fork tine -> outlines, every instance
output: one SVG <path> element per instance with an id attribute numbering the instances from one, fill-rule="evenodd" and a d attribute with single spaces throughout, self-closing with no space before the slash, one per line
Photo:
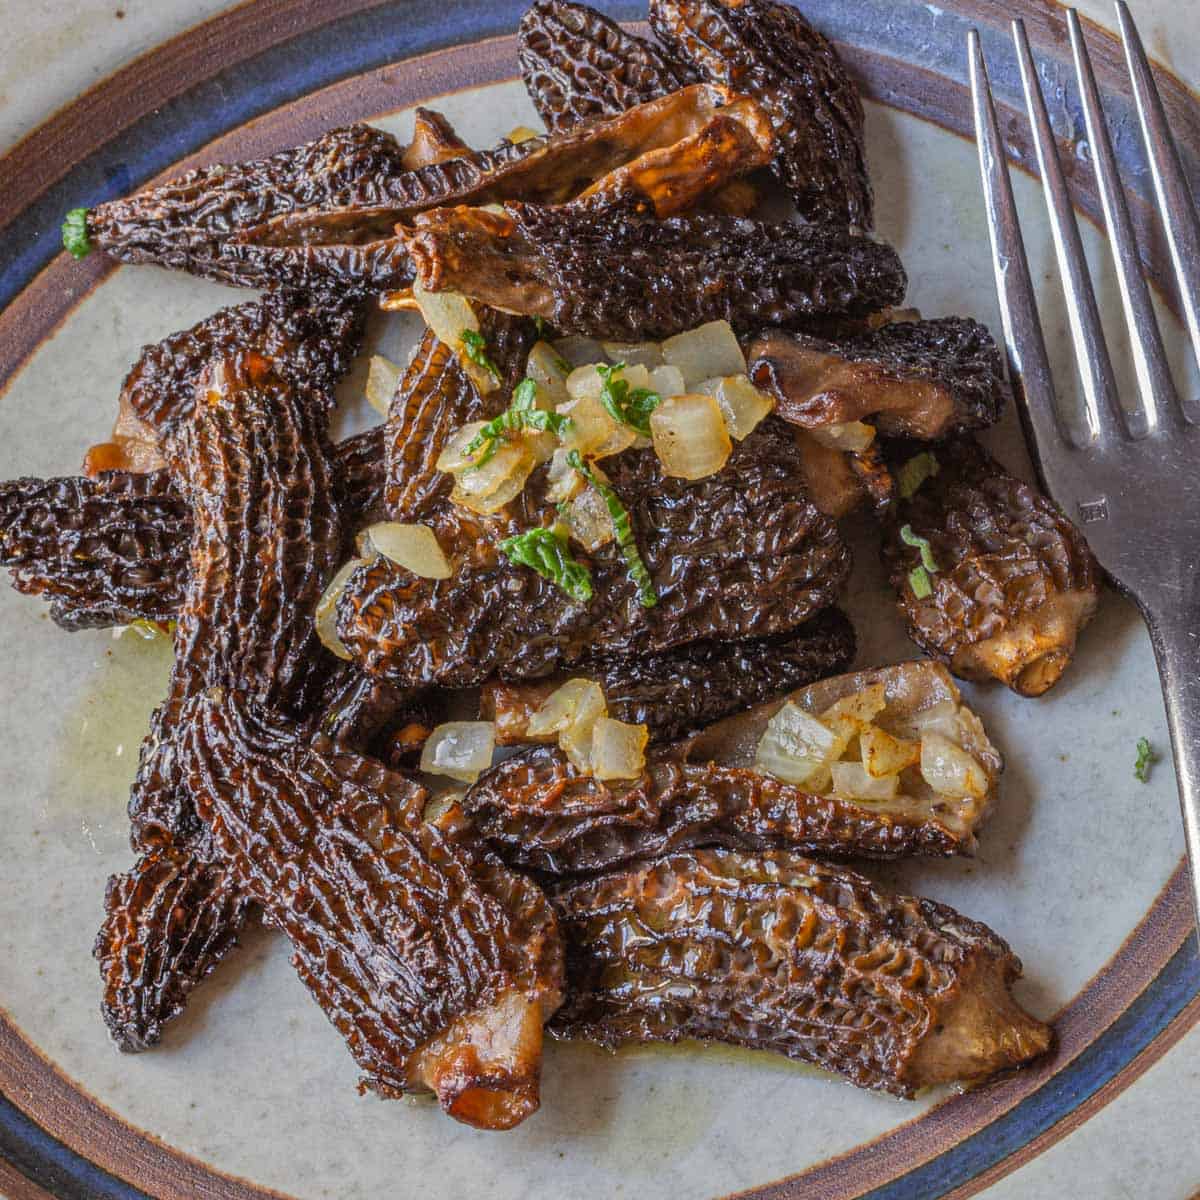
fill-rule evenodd
<path id="1" fill-rule="evenodd" d="M 1084 415 L 1088 442 L 1101 437 L 1105 413 L 1121 417 L 1117 390 L 1096 300 L 1074 212 L 1023 21 L 1018 18 L 1011 23 L 1021 76 L 1043 186 L 1056 256 L 1066 296 L 1068 319 L 1075 351 L 1077 367 L 1083 383 Z"/>
<path id="2" fill-rule="evenodd" d="M 1176 395 L 1158 323 L 1142 269 L 1136 239 L 1123 190 L 1088 51 L 1076 10 L 1068 9 L 1067 20 L 1088 138 L 1092 151 L 1109 240 L 1113 247 L 1120 292 L 1134 358 L 1134 366 L 1142 401 L 1142 410 L 1125 414 L 1127 427 L 1134 436 L 1145 436 L 1156 428 L 1163 413 L 1169 412 Z"/>
<path id="3" fill-rule="evenodd" d="M 972 29 L 967 36 L 973 111 L 989 233 L 1011 379 L 1023 419 L 1030 435 L 1031 448 L 1040 459 L 1044 449 L 1053 445 L 1056 435 L 1073 445 L 1073 438 L 1061 419 L 1055 397 L 1053 381 L 1007 165 L 978 32 Z"/>
<path id="4" fill-rule="evenodd" d="M 1124 0 L 1117 0 L 1117 12 L 1137 109 L 1150 164 L 1160 214 L 1163 220 L 1194 353 L 1200 363 L 1200 221 L 1175 143 L 1171 135 L 1159 92 L 1134 21 Z"/>

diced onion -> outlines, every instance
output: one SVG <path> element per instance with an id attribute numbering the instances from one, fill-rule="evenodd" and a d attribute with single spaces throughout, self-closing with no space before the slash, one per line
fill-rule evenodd
<path id="1" fill-rule="evenodd" d="M 485 421 L 470 422 L 453 433 L 447 441 L 436 462 L 436 468 L 440 471 L 456 474 L 475 463 L 475 455 L 467 456 L 466 448 L 483 428 Z"/>
<path id="2" fill-rule="evenodd" d="M 376 411 L 386 416 L 402 375 L 401 368 L 382 355 L 373 355 L 370 360 L 365 392 L 367 400 Z"/>
<path id="3" fill-rule="evenodd" d="M 546 495 L 549 502 L 556 504 L 570 501 L 582 492 L 587 485 L 585 478 L 568 463 L 567 458 L 569 451 L 561 445 L 552 455 L 547 474 L 547 490 Z"/>
<path id="4" fill-rule="evenodd" d="M 578 721 L 559 733 L 558 738 L 559 746 L 573 766 L 582 774 L 590 774 L 592 769 L 592 761 L 591 757 L 595 724 L 598 718 Z"/>
<path id="5" fill-rule="evenodd" d="M 596 368 L 598 364 L 588 363 L 574 368 L 567 377 L 565 385 L 569 397 L 576 400 L 584 398 L 599 398 L 603 385 L 603 380 Z"/>
<path id="6" fill-rule="evenodd" d="M 535 139 L 543 135 L 527 126 L 521 125 L 516 125 L 509 133 L 505 135 L 505 139 L 514 144 L 518 144 L 522 142 Z"/>
<path id="7" fill-rule="evenodd" d="M 664 360 L 660 344 L 652 342 L 626 343 L 606 341 L 601 344 L 607 357 L 611 363 L 624 363 L 630 366 L 639 365 L 652 369 L 663 365 Z"/>
<path id="8" fill-rule="evenodd" d="M 732 450 L 731 441 L 719 408 L 713 397 L 700 394 L 685 394 L 664 399 L 651 414 L 650 425 L 654 449 L 667 475 L 694 480 L 714 474 L 723 467 Z"/>
<path id="9" fill-rule="evenodd" d="M 896 738 L 877 726 L 872 725 L 860 731 L 859 740 L 862 764 L 869 775 L 875 778 L 884 778 L 919 763 L 921 751 L 919 742 Z"/>
<path id="10" fill-rule="evenodd" d="M 982 766 L 973 756 L 949 739 L 937 733 L 930 733 L 921 739 L 920 767 L 922 776 L 932 789 L 943 795 L 958 797 L 967 796 L 977 799 L 985 798 L 988 788 L 988 778 Z"/>
<path id="11" fill-rule="evenodd" d="M 556 404 L 567 398 L 566 381 L 570 368 L 550 344 L 544 341 L 538 341 L 531 349 L 526 365 L 526 376 L 534 380 L 538 386 L 539 394 L 544 394 Z"/>
<path id="12" fill-rule="evenodd" d="M 592 726 L 591 770 L 595 778 L 602 780 L 631 780 L 640 777 L 645 765 L 644 751 L 648 740 L 648 730 L 645 724 L 630 724 L 606 717 L 599 717 Z"/>
<path id="13" fill-rule="evenodd" d="M 559 413 L 570 418 L 571 424 L 564 433 L 562 443 L 567 450 L 578 450 L 581 454 L 594 458 L 602 458 L 628 449 L 637 437 L 636 432 L 628 426 L 616 421 L 602 405 L 598 389 L 595 394 L 581 394 L 575 399 L 558 406 Z M 591 374 L 598 380 L 593 368 Z"/>
<path id="14" fill-rule="evenodd" d="M 566 682 L 548 697 L 528 721 L 527 731 L 530 737 L 535 738 L 559 733 L 579 722 L 590 725 L 607 710 L 603 689 L 594 681 L 582 678 L 574 678 Z"/>
<path id="15" fill-rule="evenodd" d="M 698 390 L 715 398 L 731 437 L 739 441 L 747 437 L 762 420 L 774 409 L 775 403 L 773 399 L 756 388 L 744 374 L 706 380 L 698 386 Z"/>
<path id="16" fill-rule="evenodd" d="M 678 367 L 670 365 L 663 365 L 649 369 L 649 389 L 663 398 L 684 394 L 687 390 L 683 375 Z"/>
<path id="17" fill-rule="evenodd" d="M 874 440 L 876 432 L 874 427 L 859 421 L 853 421 L 813 427 L 805 430 L 814 440 L 827 447 L 847 452 L 861 452 L 870 446 Z"/>
<path id="18" fill-rule="evenodd" d="M 448 722 L 435 727 L 423 747 L 419 768 L 428 774 L 444 775 L 465 783 L 474 783 L 480 774 L 490 766 L 494 751 L 494 725 L 490 722 Z"/>
<path id="19" fill-rule="evenodd" d="M 615 534 L 611 517 L 604 499 L 596 489 L 588 487 L 575 498 L 569 507 L 568 522 L 572 537 L 589 552 L 593 552 L 613 540 Z"/>
<path id="20" fill-rule="evenodd" d="M 553 348 L 571 368 L 607 361 L 602 345 L 596 340 L 578 335 L 572 335 L 558 340 L 552 343 Z"/>
<path id="21" fill-rule="evenodd" d="M 938 734 L 955 742 L 961 737 L 962 731 L 958 706 L 952 699 L 946 699 L 912 715 L 907 724 L 915 738 L 922 739 L 931 734 Z"/>
<path id="22" fill-rule="evenodd" d="M 727 321 L 711 322 L 666 340 L 661 345 L 664 361 L 681 369 L 687 387 L 692 388 L 707 379 L 747 373 L 747 364 L 734 332 Z"/>
<path id="23" fill-rule="evenodd" d="M 456 292 L 427 292 L 418 283 L 413 286 L 413 296 L 428 326 L 441 341 L 454 350 L 464 371 L 475 385 L 481 395 L 487 395 L 499 385 L 490 372 L 472 361 L 463 353 L 462 334 L 467 331 L 479 333 L 480 329 L 478 317 L 466 297 Z"/>
<path id="24" fill-rule="evenodd" d="M 832 787 L 834 794 L 850 798 L 877 800 L 888 800 L 896 797 L 899 781 L 895 773 L 882 777 L 873 777 L 860 762 L 836 762 L 831 765 Z"/>
<path id="25" fill-rule="evenodd" d="M 456 484 L 451 496 L 452 502 L 481 515 L 489 515 L 498 511 L 520 494 L 537 463 L 537 459 L 533 449 L 525 439 L 501 441 L 494 455 L 479 467 L 464 471 L 456 475 Z"/>
<path id="26" fill-rule="evenodd" d="M 557 435 L 550 431 L 538 432 L 530 430 L 526 430 L 521 433 L 523 438 L 531 452 L 536 464 L 543 464 L 550 460 L 560 444 Z"/>
<path id="27" fill-rule="evenodd" d="M 848 737 L 857 734 L 887 707 L 886 688 L 882 682 L 877 682 L 838 700 L 821 714 L 821 720 L 832 729 L 845 731 Z"/>
<path id="28" fill-rule="evenodd" d="M 378 553 L 422 578 L 445 579 L 452 575 L 451 567 L 433 531 L 425 525 L 383 522 L 368 527 L 358 535 L 358 551 L 364 557 Z"/>
<path id="29" fill-rule="evenodd" d="M 318 602 L 315 612 L 315 626 L 319 639 L 325 647 L 342 660 L 349 660 L 353 657 L 337 635 L 337 604 L 350 578 L 357 569 L 367 564 L 367 560 L 355 558 L 349 561 L 340 568 L 327 586 Z"/>
<path id="30" fill-rule="evenodd" d="M 827 776 L 830 765 L 838 759 L 846 743 L 819 720 L 792 701 L 787 701 L 768 723 L 756 751 L 755 764 L 762 771 L 790 783 L 817 785 Z"/>
<path id="31" fill-rule="evenodd" d="M 604 386 L 604 379 L 598 368 L 609 364 L 586 364 L 572 370 L 566 381 L 566 389 L 571 398 L 599 398 Z M 644 365 L 627 365 L 616 377 L 626 382 L 630 390 L 650 387 L 650 373 Z"/>

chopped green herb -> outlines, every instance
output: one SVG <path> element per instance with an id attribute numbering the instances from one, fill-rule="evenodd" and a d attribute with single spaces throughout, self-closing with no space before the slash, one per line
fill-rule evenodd
<path id="1" fill-rule="evenodd" d="M 925 599 L 932 595 L 932 583 L 928 572 L 922 565 L 911 570 L 908 576 L 909 585 L 917 599 Z"/>
<path id="2" fill-rule="evenodd" d="M 61 227 L 63 247 L 78 259 L 84 258 L 92 248 L 87 229 L 86 220 L 88 212 L 87 208 L 76 208 L 67 213 Z"/>
<path id="3" fill-rule="evenodd" d="M 569 418 L 555 412 L 534 408 L 538 388 L 534 380 L 526 378 L 518 385 L 509 408 L 495 418 L 486 423 L 466 447 L 465 452 L 470 457 L 483 450 L 469 470 L 479 469 L 493 457 L 505 432 L 517 432 L 528 429 L 540 432 L 549 431 L 560 437 L 569 429 L 571 423 Z"/>
<path id="4" fill-rule="evenodd" d="M 632 428 L 643 437 L 650 437 L 649 417 L 661 402 L 661 395 L 646 388 L 636 388 L 631 391 L 628 381 L 617 376 L 626 368 L 624 362 L 609 366 L 597 365 L 596 369 L 603 380 L 600 398 L 605 409 L 615 420 Z"/>
<path id="5" fill-rule="evenodd" d="M 566 536 L 558 529 L 539 527 L 508 538 L 500 543 L 500 548 L 514 565 L 526 566 L 557 585 L 573 600 L 583 603 L 590 601 L 593 594 L 591 574 L 587 567 L 572 557 Z"/>
<path id="6" fill-rule="evenodd" d="M 909 499 L 919 490 L 928 479 L 939 474 L 940 466 L 935 456 L 930 452 L 924 451 L 909 459 L 900 469 L 897 476 L 898 493 L 901 499 Z"/>
<path id="7" fill-rule="evenodd" d="M 919 550 L 923 567 L 930 572 L 935 573 L 939 570 L 939 566 L 933 554 L 931 545 L 928 539 L 914 533 L 911 525 L 907 524 L 900 528 L 900 538 L 906 544 Z"/>
<path id="8" fill-rule="evenodd" d="M 460 335 L 463 352 L 467 359 L 476 365 L 488 371 L 497 382 L 501 381 L 501 373 L 495 364 L 487 354 L 487 342 L 483 335 L 476 330 L 464 329 Z"/>
<path id="9" fill-rule="evenodd" d="M 571 450 L 567 457 L 568 465 L 582 474 L 601 495 L 611 518 L 618 546 L 624 559 L 629 577 L 637 585 L 641 605 L 647 608 L 656 606 L 658 599 L 651 576 L 639 552 L 632 530 L 629 513 L 612 487 L 598 477 L 590 466 L 586 464 L 577 450 Z"/>
<path id="10" fill-rule="evenodd" d="M 1153 750 L 1147 738 L 1143 737 L 1138 739 L 1137 746 L 1137 756 L 1134 768 L 1135 778 L 1144 783 L 1148 782 L 1150 767 L 1158 760 L 1158 756 Z"/>

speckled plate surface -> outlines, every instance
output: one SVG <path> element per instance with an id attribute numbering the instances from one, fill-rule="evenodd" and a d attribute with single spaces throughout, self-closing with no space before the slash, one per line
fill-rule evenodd
<path id="1" fill-rule="evenodd" d="M 1020 1169 L 1106 1116 L 1160 1059 L 1194 1064 L 1200 993 L 1171 767 L 1160 762 L 1145 786 L 1131 774 L 1137 736 L 1168 746 L 1149 640 L 1135 611 L 1108 594 L 1071 672 L 1046 700 L 1026 702 L 992 688 L 967 689 L 1009 761 L 1000 805 L 974 861 L 903 865 L 871 873 L 950 903 L 998 928 L 1025 961 L 1021 999 L 1040 1016 L 1056 1015 L 1059 1050 L 1034 1069 L 966 1095 L 932 1094 L 910 1105 L 860 1092 L 779 1059 L 717 1049 L 638 1050 L 610 1056 L 580 1045 L 549 1047 L 542 1112 L 510 1135 L 483 1134 L 449 1122 L 431 1106 L 358 1098 L 353 1063 L 289 969 L 281 940 L 255 929 L 151 1054 L 124 1058 L 111 1046 L 97 1013 L 99 985 L 90 952 L 106 875 L 129 865 L 123 807 L 147 717 L 165 688 L 170 648 L 124 632 L 60 633 L 37 603 L 1 588 L 0 607 L 0 1161 L 0 1193 L 15 1197 L 368 1197 L 385 1196 L 535 1198 L 636 1194 L 644 1200 L 729 1194 L 806 1198 L 1066 1195 L 1053 1172 Z M 323 3 L 275 0 L 234 9 L 114 75 L 0 160 L 0 476 L 68 474 L 110 427 L 121 377 L 140 348 L 236 299 L 230 290 L 147 268 L 114 268 L 96 255 L 79 265 L 57 251 L 57 225 L 67 207 L 97 202 L 194 163 L 262 155 L 354 118 L 406 133 L 412 104 L 433 102 L 476 145 L 534 118 L 516 74 L 513 32 L 522 4 L 501 2 Z M 867 94 L 869 145 L 882 235 L 898 245 L 911 274 L 910 301 L 929 314 L 969 312 L 997 325 L 963 80 L 965 29 L 979 23 L 1001 100 L 1015 107 L 1018 90 L 1003 20 L 1024 14 L 1037 48 L 1082 212 L 1098 211 L 1057 9 L 1030 3 L 809 0 L 804 10 L 841 43 Z M 1121 1126 L 1140 1152 L 1174 1128 L 1170 1153 L 1149 1155 L 1133 1191 L 1119 1139 L 1101 1137 L 1071 1165 L 1071 1190 L 1096 1197 L 1188 1195 L 1200 1178 L 1200 1161 L 1183 1107 L 1196 1073 L 1187 1067 L 1154 1077 L 1178 1099 L 1160 1125 Z M 869 531 L 861 530 L 852 600 L 864 665 L 912 656 L 886 595 Z M 1146 183 L 1115 44 L 1097 29 L 1093 42 L 1152 275 L 1167 278 L 1160 240 L 1146 232 Z M 1193 178 L 1200 180 L 1200 103 L 1168 77 L 1167 100 Z M 1050 279 L 1049 242 L 1034 181 L 1016 178 L 1036 271 Z M 1072 377 L 1060 297 L 1049 284 L 1044 310 L 1064 383 Z M 371 340 L 397 357 L 413 339 L 413 324 L 393 316 L 376 322 Z M 1013 418 L 990 439 L 1006 463 L 1028 469 Z M 346 383 L 345 422 L 367 421 L 359 377 Z M 1173 315 L 1163 310 L 1179 373 L 1194 390 Z M 1016 160 L 1026 157 L 1025 124 L 1010 111 L 1006 120 Z M 1084 235 L 1100 266 L 1100 238 L 1089 224 Z M 1114 284 L 1101 266 L 1101 287 L 1113 312 Z M 617 17 L 637 19 L 633 5 L 606 5 Z"/>

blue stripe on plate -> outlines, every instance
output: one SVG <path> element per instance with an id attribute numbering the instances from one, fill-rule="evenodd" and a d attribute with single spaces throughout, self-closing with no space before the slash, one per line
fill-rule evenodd
<path id="1" fill-rule="evenodd" d="M 44 1190 L 61 1200 L 153 1200 L 143 1192 L 114 1177 L 68 1148 L 27 1117 L 0 1093 L 0 1160 L 9 1163 Z"/>
<path id="2" fill-rule="evenodd" d="M 351 76 L 448 46 L 514 32 L 528 0 L 487 0 L 486 6 L 459 0 L 402 0 L 349 16 L 270 49 L 246 63 L 221 72 L 137 122 L 80 163 L 5 229 L 0 240 L 0 308 L 7 306 L 61 248 L 60 226 L 66 211 L 120 197 L 229 130 L 307 94 Z M 620 19 L 635 19 L 644 14 L 635 3 L 604 6 Z"/>
<path id="3" fill-rule="evenodd" d="M 1055 1125 L 1093 1095 L 1138 1057 L 1200 991 L 1200 963 L 1195 936 L 1190 936 L 1151 985 L 1130 1006 L 1104 1035 L 1086 1049 L 1074 1062 L 1004 1116 L 926 1164 L 860 1197 L 860 1200 L 933 1200 L 972 1180 Z"/>
<path id="4" fill-rule="evenodd" d="M 326 25 L 219 74 L 124 130 L 87 158 L 5 229 L 0 240 L 0 307 L 10 303 L 60 249 L 59 225 L 66 210 L 121 196 L 228 130 L 315 90 L 384 65 L 452 45 L 512 32 L 527 3 L 521 0 L 398 0 Z M 1191 939 L 1115 1025 L 1065 1070 L 1010 1112 L 947 1153 L 870 1194 L 871 1200 L 919 1200 L 936 1197 L 974 1178 L 1058 1122 L 1132 1062 L 1200 990 L 1200 965 Z M 929 4 L 899 4 L 891 0 L 806 0 L 805 11 L 833 36 L 960 79 L 964 19 Z M 0 1152 L 53 1194 L 71 1200 L 142 1200 L 143 1195 L 61 1145 L 0 1096 Z M 1004 32 L 988 31 L 990 58 L 999 94 L 1005 95 L 1008 74 L 1013 74 L 1012 95 L 1019 95 Z M 1139 148 L 1128 138 L 1117 146 L 1130 178 L 1142 176 Z M 622 1 L 597 5 L 621 20 L 640 19 L 645 13 L 641 4 Z M 1073 88 L 1065 87 L 1061 120 L 1071 121 Z M 1117 101 L 1112 115 L 1118 132 L 1127 128 Z"/>

